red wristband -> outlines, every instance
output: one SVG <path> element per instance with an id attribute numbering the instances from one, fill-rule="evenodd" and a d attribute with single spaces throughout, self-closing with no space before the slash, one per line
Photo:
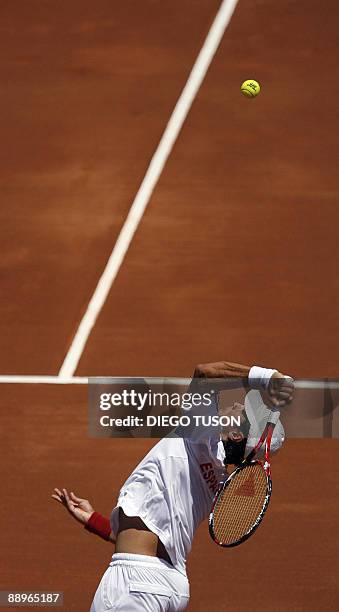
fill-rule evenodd
<path id="1" fill-rule="evenodd" d="M 85 525 L 85 529 L 90 532 L 95 534 L 104 539 L 108 542 L 111 531 L 111 528 L 109 519 L 103 516 L 97 512 L 93 512 L 88 521 Z"/>

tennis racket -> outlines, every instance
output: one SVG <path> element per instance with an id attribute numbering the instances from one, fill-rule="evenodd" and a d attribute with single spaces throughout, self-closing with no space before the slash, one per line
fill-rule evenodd
<path id="1" fill-rule="evenodd" d="M 271 410 L 264 430 L 257 444 L 242 462 L 220 486 L 215 496 L 209 518 L 209 531 L 214 542 L 223 547 L 231 547 L 239 545 L 253 534 L 261 522 L 267 509 L 270 500 L 272 489 L 270 462 L 270 448 L 272 435 L 280 414 L 279 410 Z M 264 462 L 253 459 L 265 441 L 265 448 Z"/>

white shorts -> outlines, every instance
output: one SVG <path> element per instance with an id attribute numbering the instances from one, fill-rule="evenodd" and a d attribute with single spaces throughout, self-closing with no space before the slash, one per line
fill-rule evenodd
<path id="1" fill-rule="evenodd" d="M 180 612 L 186 609 L 189 599 L 189 584 L 187 578 L 168 563 L 160 558 L 148 556 L 122 553 L 115 553 L 109 566 L 102 578 L 94 597 L 90 612 Z"/>

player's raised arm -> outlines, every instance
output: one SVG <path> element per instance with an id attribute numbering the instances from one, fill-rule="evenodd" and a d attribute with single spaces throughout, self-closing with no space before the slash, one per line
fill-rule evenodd
<path id="1" fill-rule="evenodd" d="M 220 361 L 218 362 L 206 363 L 197 365 L 194 371 L 192 383 L 203 383 L 204 379 L 207 384 L 211 378 L 213 380 L 213 385 L 221 389 L 247 387 L 248 385 L 248 378 L 251 367 L 227 361 Z"/>
<path id="2" fill-rule="evenodd" d="M 259 390 L 266 405 L 273 407 L 282 407 L 290 403 L 292 400 L 294 389 L 293 379 L 289 376 L 282 374 L 278 370 L 259 366 L 249 366 L 227 361 L 220 361 L 211 363 L 201 364 L 197 365 L 194 372 L 192 383 L 208 382 L 213 379 L 213 387 L 220 389 L 218 390 L 242 387 L 249 389 L 255 389 Z"/>
<path id="3" fill-rule="evenodd" d="M 246 380 L 248 379 L 248 375 L 251 368 L 252 367 L 226 361 L 215 362 L 196 365 L 194 373 L 194 377 L 211 378 L 222 378 L 233 377 L 241 379 Z"/>

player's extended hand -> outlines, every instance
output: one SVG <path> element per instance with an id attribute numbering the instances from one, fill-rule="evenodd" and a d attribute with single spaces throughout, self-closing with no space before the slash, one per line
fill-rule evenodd
<path id="1" fill-rule="evenodd" d="M 294 382 L 292 378 L 288 376 L 284 375 L 279 372 L 275 372 L 271 377 L 267 391 L 261 391 L 261 394 L 266 405 L 270 406 L 272 408 L 281 408 L 291 403 L 293 398 L 294 388 Z"/>
<path id="2" fill-rule="evenodd" d="M 62 490 L 56 488 L 54 489 L 55 493 L 51 497 L 60 503 L 61 503 L 76 520 L 83 524 L 87 523 L 94 510 L 89 501 L 78 497 L 72 492 L 68 493 L 64 487 Z"/>

